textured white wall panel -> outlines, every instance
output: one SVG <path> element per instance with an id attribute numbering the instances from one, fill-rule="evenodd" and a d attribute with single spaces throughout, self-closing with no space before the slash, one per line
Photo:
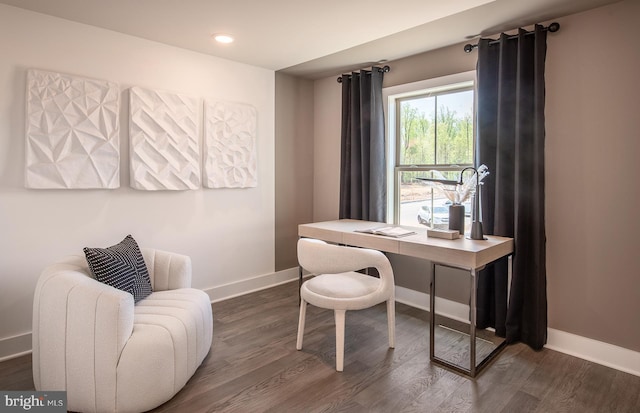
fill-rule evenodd
<path id="1" fill-rule="evenodd" d="M 169 92 L 149 90 L 133 86 L 130 90 L 130 126 L 131 186 L 136 189 L 145 190 L 181 190 L 196 189 L 200 187 L 200 163 L 198 113 L 198 101 L 194 98 Z"/>
<path id="2" fill-rule="evenodd" d="M 257 166 L 256 133 L 257 111 L 253 106 L 247 104 L 216 101 L 205 101 L 205 143 L 204 186 L 208 188 L 244 188 L 257 186 Z"/>
<path id="3" fill-rule="evenodd" d="M 61 188 L 66 189 L 119 188 L 119 92 L 118 85 L 107 81 L 88 79 L 59 73 L 36 70 L 29 70 L 27 76 L 26 99 L 26 143 L 25 186 L 29 188 Z"/>

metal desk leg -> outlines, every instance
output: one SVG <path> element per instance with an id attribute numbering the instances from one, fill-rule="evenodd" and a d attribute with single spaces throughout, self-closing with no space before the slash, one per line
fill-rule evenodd
<path id="1" fill-rule="evenodd" d="M 435 360 L 435 273 L 436 265 L 433 261 L 431 265 L 430 290 L 430 336 L 429 340 L 430 344 L 430 360 L 433 361 Z"/>
<path id="2" fill-rule="evenodd" d="M 470 292 L 471 290 L 470 297 L 470 373 L 471 377 L 475 377 L 476 373 L 476 318 L 477 282 L 476 270 L 472 269 L 470 272 Z"/>
<path id="3" fill-rule="evenodd" d="M 439 358 L 435 354 L 435 287 L 435 271 L 436 265 L 451 267 L 445 264 L 439 264 L 432 262 L 431 268 L 430 295 L 430 360 L 435 363 L 467 376 L 473 378 L 485 368 L 491 360 L 497 356 L 506 345 L 506 340 L 504 340 L 498 345 L 476 366 L 476 330 L 477 282 L 477 273 L 480 269 L 467 270 L 470 272 L 470 322 L 469 328 L 470 346 L 469 348 L 470 354 L 469 360 L 470 364 L 468 369 L 459 366 L 447 360 Z"/>

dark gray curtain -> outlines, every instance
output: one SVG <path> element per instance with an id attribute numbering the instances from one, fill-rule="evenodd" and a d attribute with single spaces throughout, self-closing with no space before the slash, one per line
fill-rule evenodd
<path id="1" fill-rule="evenodd" d="M 382 94 L 383 70 L 374 67 L 371 71 L 363 71 L 342 76 L 342 110 L 340 194 L 339 217 L 384 222 L 386 218 L 386 187 L 384 125 Z"/>
<path id="2" fill-rule="evenodd" d="M 536 24 L 535 31 L 530 33 L 520 29 L 517 38 L 509 38 L 503 34 L 498 42 L 487 39 L 480 40 L 478 48 L 478 123 L 477 164 L 487 164 L 491 174 L 485 180 L 482 192 L 482 218 L 485 233 L 515 238 L 515 253 L 513 259 L 513 273 L 508 311 L 506 307 L 507 261 L 503 259 L 480 273 L 478 281 L 478 323 L 480 327 L 494 326 L 498 334 L 505 336 L 508 342 L 522 341 L 535 349 L 541 349 L 546 342 L 547 320 L 546 281 L 545 193 L 544 156 L 545 122 L 544 114 L 545 88 L 546 29 Z"/>

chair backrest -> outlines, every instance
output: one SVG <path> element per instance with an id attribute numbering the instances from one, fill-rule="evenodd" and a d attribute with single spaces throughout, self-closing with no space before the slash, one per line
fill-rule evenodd
<path id="1" fill-rule="evenodd" d="M 192 267 L 191 258 L 188 256 L 156 249 L 146 248 L 141 248 L 141 252 L 148 270 L 153 289 L 153 291 L 160 291 L 191 287 L 192 277 Z"/>
<path id="2" fill-rule="evenodd" d="M 309 272 L 319 274 L 333 274 L 351 271 L 356 271 L 367 268 L 375 268 L 379 274 L 384 289 L 393 288 L 394 284 L 394 277 L 392 268 L 388 259 L 382 252 L 370 249 L 352 247 L 333 245 L 320 240 L 308 238 L 301 238 L 298 242 L 298 259 L 301 266 Z"/>

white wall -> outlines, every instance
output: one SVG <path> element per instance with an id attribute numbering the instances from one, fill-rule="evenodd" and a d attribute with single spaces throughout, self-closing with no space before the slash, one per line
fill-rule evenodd
<path id="1" fill-rule="evenodd" d="M 10 344 L 11 337 L 29 333 L 31 329 L 32 296 L 39 273 L 47 264 L 64 255 L 82 253 L 82 246 L 110 246 L 131 232 L 141 246 L 158 248 L 190 255 L 193 261 L 193 286 L 206 289 L 274 273 L 274 76 L 272 71 L 208 56 L 105 30 L 14 8 L 0 4 L 0 359 L 3 344 Z M 177 192 L 157 192 L 135 191 L 128 186 L 128 88 L 134 85 L 154 89 L 169 90 L 200 98 L 209 97 L 250 104 L 256 107 L 258 115 L 258 146 L 259 182 L 257 188 L 226 190 L 203 189 Z M 118 82 L 121 89 L 121 188 L 114 190 L 28 190 L 24 188 L 24 160 L 25 82 L 27 68 L 37 68 Z"/>

